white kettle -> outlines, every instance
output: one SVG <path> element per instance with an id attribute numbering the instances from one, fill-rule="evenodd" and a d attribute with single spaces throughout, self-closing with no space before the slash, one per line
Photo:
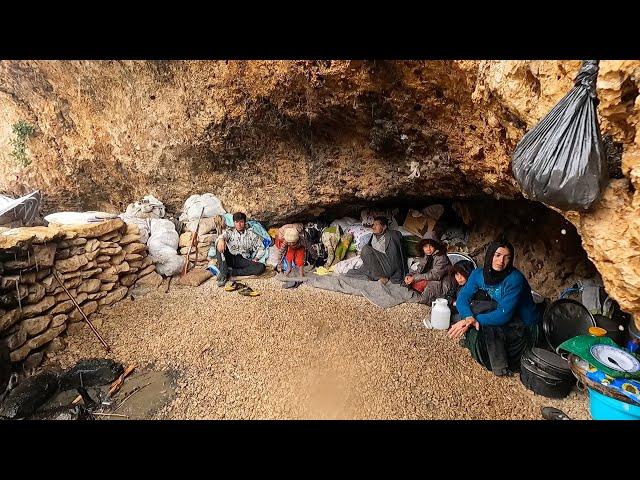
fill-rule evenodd
<path id="1" fill-rule="evenodd" d="M 432 302 L 431 318 L 430 321 L 432 328 L 437 329 L 445 330 L 449 328 L 450 324 L 450 320 L 451 312 L 448 306 L 447 300 L 443 298 L 438 298 Z"/>

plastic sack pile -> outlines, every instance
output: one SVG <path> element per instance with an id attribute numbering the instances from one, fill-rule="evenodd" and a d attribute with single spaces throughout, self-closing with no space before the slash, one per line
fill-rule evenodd
<path id="1" fill-rule="evenodd" d="M 567 95 L 532 129 L 526 133 L 517 146 L 512 159 L 512 171 L 519 184 L 528 197 L 565 210 L 587 210 L 599 197 L 607 182 L 606 157 L 597 119 L 597 108 L 596 84 L 598 69 L 598 61 L 589 60 L 584 62 L 575 80 L 575 85 Z"/>

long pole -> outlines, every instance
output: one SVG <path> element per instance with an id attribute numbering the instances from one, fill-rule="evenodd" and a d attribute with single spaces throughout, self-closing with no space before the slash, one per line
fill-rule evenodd
<path id="1" fill-rule="evenodd" d="M 81 308 L 60 279 L 56 270 L 53 270 L 53 274 L 56 279 L 67 295 L 81 314 L 84 320 L 89 326 L 93 332 L 104 346 L 107 352 L 109 352 L 110 348 L 90 321 L 85 314 Z"/>
<path id="2" fill-rule="evenodd" d="M 195 243 L 197 244 L 197 239 L 198 235 L 199 227 L 204 211 L 205 207 L 203 205 L 197 224 L 195 233 L 192 234 L 188 251 L 186 255 L 186 260 L 183 272 L 183 276 L 188 272 L 189 260 L 190 255 L 193 244 Z M 196 264 L 197 262 L 197 246 L 196 247 Z"/>

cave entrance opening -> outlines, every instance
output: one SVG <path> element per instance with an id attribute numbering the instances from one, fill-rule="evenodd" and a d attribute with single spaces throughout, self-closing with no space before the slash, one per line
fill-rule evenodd
<path id="1" fill-rule="evenodd" d="M 575 227 L 561 215 L 540 203 L 526 200 L 497 200 L 486 197 L 462 199 L 424 198 L 393 198 L 377 201 L 362 201 L 358 199 L 340 204 L 314 208 L 291 217 L 280 223 L 315 221 L 319 219 L 327 223 L 345 217 L 351 217 L 360 222 L 362 210 L 394 210 L 394 216 L 399 226 L 403 226 L 410 209 L 419 211 L 430 205 L 438 204 L 444 206 L 444 212 L 434 228 L 448 244 L 448 251 L 464 253 L 472 257 L 478 265 L 482 265 L 488 244 L 502 235 L 513 244 L 515 249 L 514 265 L 521 270 L 535 291 L 552 300 L 557 299 L 562 291 L 579 280 L 592 279 L 601 283 L 600 275 L 582 247 L 580 236 Z"/>

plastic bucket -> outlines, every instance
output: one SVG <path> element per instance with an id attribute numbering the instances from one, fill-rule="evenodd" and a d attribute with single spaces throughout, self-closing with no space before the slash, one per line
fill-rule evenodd
<path id="1" fill-rule="evenodd" d="M 592 389 L 588 389 L 590 401 L 590 413 L 593 420 L 640 420 L 640 406 L 632 405 L 604 395 Z"/>

